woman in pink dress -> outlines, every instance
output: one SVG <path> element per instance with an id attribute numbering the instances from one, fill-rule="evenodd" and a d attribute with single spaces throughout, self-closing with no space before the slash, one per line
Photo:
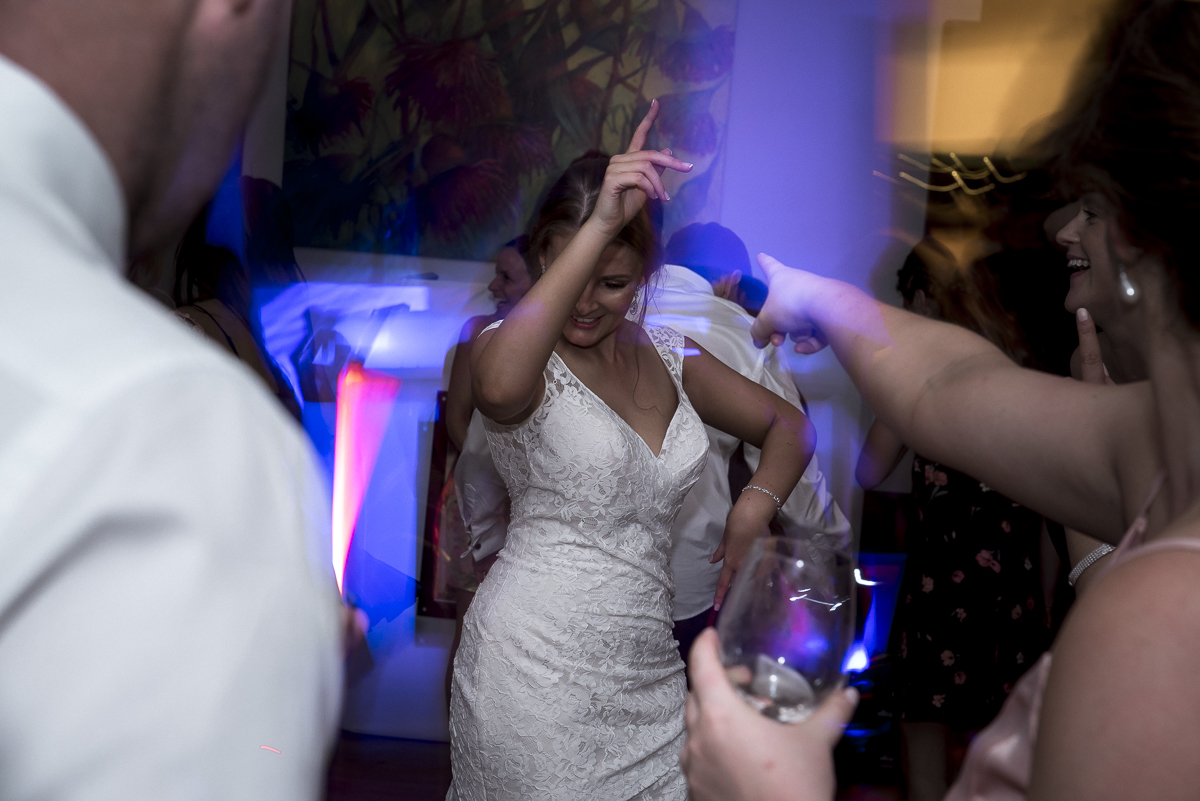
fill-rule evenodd
<path id="1" fill-rule="evenodd" d="M 1185 0 L 1139 0 L 1115 26 L 1108 67 L 1082 88 L 1082 104 L 1058 136 L 1059 171 L 1067 187 L 1081 197 L 1079 256 L 1110 278 L 1118 293 L 1121 319 L 1147 368 L 1149 380 L 1117 386 L 1093 385 L 1019 369 L 984 339 L 876 302 L 853 287 L 762 259 L 772 288 L 754 331 L 763 338 L 791 331 L 805 353 L 829 343 L 879 418 L 921 452 L 978 477 L 1015 500 L 1118 548 L 1107 571 L 1074 606 L 1053 649 L 1024 678 L 993 725 L 978 736 L 950 799 L 1195 799 L 1200 791 L 1200 685 L 1194 671 L 1200 660 L 1200 235 L 1200 3 Z M 788 728 L 759 718 L 738 702 L 715 661 L 715 640 L 710 633 L 697 643 L 684 763 L 694 798 L 829 799 L 834 786 L 830 750 L 853 706 L 852 694 L 838 695 L 805 725 Z M 1095 342 L 1091 319 L 1084 309 L 1076 316 L 1086 340 Z"/>

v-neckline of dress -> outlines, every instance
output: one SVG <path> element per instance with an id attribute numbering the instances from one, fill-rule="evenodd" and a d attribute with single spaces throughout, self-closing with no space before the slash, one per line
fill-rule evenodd
<path id="1" fill-rule="evenodd" d="M 618 421 L 630 433 L 638 440 L 655 462 L 659 461 L 666 450 L 669 439 L 674 428 L 684 402 L 684 395 L 681 382 L 677 380 L 674 374 L 664 358 L 657 344 L 651 340 L 653 348 L 666 369 L 677 394 L 677 401 L 676 408 L 667 426 L 658 454 L 654 452 L 646 441 L 628 421 L 618 413 L 601 398 L 576 375 L 556 351 L 552 351 L 552 354 L 575 383 L 588 393 L 595 401 Z"/>

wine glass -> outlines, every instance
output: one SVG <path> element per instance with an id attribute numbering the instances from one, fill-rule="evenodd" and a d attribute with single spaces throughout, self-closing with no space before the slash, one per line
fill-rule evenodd
<path id="1" fill-rule="evenodd" d="M 825 698 L 844 685 L 843 661 L 854 635 L 855 613 L 852 558 L 847 552 L 788 537 L 766 537 L 755 542 L 734 580 L 723 605 L 718 623 L 722 661 L 728 677 L 745 700 L 767 717 L 784 722 L 798 722 L 807 718 Z"/>

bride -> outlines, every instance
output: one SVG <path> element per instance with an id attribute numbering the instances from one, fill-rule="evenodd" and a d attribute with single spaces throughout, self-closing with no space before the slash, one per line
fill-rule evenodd
<path id="1" fill-rule="evenodd" d="M 472 350 L 473 396 L 483 416 L 493 456 L 513 499 L 508 541 L 467 614 L 453 674 L 450 724 L 454 778 L 447 799 L 686 799 L 687 789 L 677 760 L 684 735 L 685 678 L 671 629 L 670 529 L 684 496 L 700 474 L 708 452 L 706 423 L 762 448 L 761 466 L 729 515 L 724 540 L 712 560 L 724 559 L 717 604 L 754 538 L 760 535 L 798 481 L 814 448 L 813 429 L 799 409 L 733 371 L 672 329 L 637 325 L 629 310 L 660 265 L 659 244 L 645 207 L 648 198 L 670 200 L 660 180 L 663 170 L 692 168 L 664 151 L 641 150 L 659 108 L 655 101 L 623 156 L 576 161 L 552 188 L 531 235 L 528 263 L 544 274 L 501 324 L 484 329 Z"/>

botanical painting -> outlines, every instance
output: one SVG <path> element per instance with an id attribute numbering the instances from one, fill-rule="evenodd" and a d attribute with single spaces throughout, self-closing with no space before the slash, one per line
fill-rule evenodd
<path id="1" fill-rule="evenodd" d="M 490 260 L 502 243 L 528 228 L 548 187 L 572 160 L 589 151 L 620 153 L 654 97 L 662 109 L 650 147 L 669 147 L 697 168 L 667 185 L 674 199 L 665 206 L 665 235 L 691 222 L 718 220 L 737 0 L 297 0 L 292 31 L 284 186 L 295 215 L 298 246 L 459 259 Z"/>

